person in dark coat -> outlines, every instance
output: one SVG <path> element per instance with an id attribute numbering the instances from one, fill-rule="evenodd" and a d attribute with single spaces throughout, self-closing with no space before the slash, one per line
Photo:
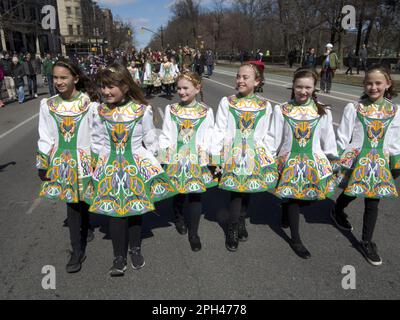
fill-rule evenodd
<path id="1" fill-rule="evenodd" d="M 195 55 L 193 63 L 195 72 L 196 72 L 201 78 L 204 72 L 205 63 L 206 65 L 205 56 L 199 51 L 197 51 L 196 55 Z"/>
<path id="2" fill-rule="evenodd" d="M 12 77 L 14 81 L 16 90 L 17 90 L 18 100 L 21 105 L 24 101 L 25 97 L 24 88 L 24 75 L 25 77 L 24 65 L 19 62 L 18 57 L 14 56 L 12 59 L 11 72 Z"/>
<path id="3" fill-rule="evenodd" d="M 353 73 L 352 74 L 352 70 L 354 63 L 354 57 L 355 51 L 354 49 L 350 49 L 348 53 L 347 60 L 348 58 L 348 68 L 346 72 L 345 73 L 347 76 L 349 72 L 351 76 Z"/>
<path id="4" fill-rule="evenodd" d="M 316 58 L 315 49 L 310 47 L 305 57 L 304 63 L 303 67 L 306 68 L 315 70 L 316 64 Z"/>
<path id="5" fill-rule="evenodd" d="M 33 97 L 37 98 L 38 97 L 37 92 L 37 75 L 35 69 L 35 63 L 32 61 L 30 53 L 27 53 L 25 57 L 24 67 L 24 71 L 27 77 L 28 83 L 28 87 L 30 96 Z"/>

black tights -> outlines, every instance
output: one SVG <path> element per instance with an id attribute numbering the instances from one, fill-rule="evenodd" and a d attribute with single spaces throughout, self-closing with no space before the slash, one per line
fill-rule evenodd
<path id="1" fill-rule="evenodd" d="M 301 208 L 309 205 L 313 202 L 309 201 L 305 201 L 293 199 L 291 199 L 286 202 L 282 204 L 282 207 L 283 215 L 286 215 L 290 228 L 291 234 L 291 238 L 294 243 L 301 243 L 301 240 L 299 232 L 300 217 L 299 216 Z"/>
<path id="2" fill-rule="evenodd" d="M 238 223 L 240 218 L 245 218 L 250 199 L 250 194 L 242 193 L 231 192 L 231 197 L 229 210 L 229 214 L 228 223 L 232 224 L 234 223 Z"/>
<path id="3" fill-rule="evenodd" d="M 69 228 L 71 245 L 74 252 L 84 251 L 86 247 L 87 241 L 87 237 L 89 226 L 89 215 L 88 210 L 89 206 L 83 202 L 77 203 L 67 203 L 67 212 L 68 226 Z"/>
<path id="4" fill-rule="evenodd" d="M 109 229 L 112 240 L 114 255 L 116 257 L 118 256 L 127 257 L 128 247 L 129 243 L 130 248 L 141 247 L 141 236 L 142 220 L 142 216 L 133 216 L 125 218 L 110 218 Z"/>
<path id="5" fill-rule="evenodd" d="M 175 216 L 175 220 L 177 218 L 177 214 L 183 216 L 183 208 L 186 197 L 188 195 L 189 207 L 189 237 L 198 236 L 198 231 L 202 210 L 201 198 L 201 194 L 196 193 L 192 193 L 187 195 L 185 194 L 180 194 L 176 195 L 173 199 L 173 204 Z"/>
<path id="6" fill-rule="evenodd" d="M 147 96 L 151 96 L 153 90 L 153 86 L 152 85 L 148 85 L 146 88 L 146 94 Z"/>
<path id="7" fill-rule="evenodd" d="M 362 241 L 372 241 L 372 239 L 378 215 L 378 206 L 381 199 L 364 198 L 365 207 L 364 212 L 363 222 Z M 344 210 L 352 201 L 356 199 L 356 197 L 347 196 L 343 192 L 339 197 L 336 202 L 335 210 L 337 214 L 341 214 Z"/>

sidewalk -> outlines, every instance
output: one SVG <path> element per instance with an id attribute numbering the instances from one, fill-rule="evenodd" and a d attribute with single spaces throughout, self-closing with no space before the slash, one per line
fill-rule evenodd
<path id="1" fill-rule="evenodd" d="M 350 85 L 361 86 L 363 85 L 364 74 L 365 75 L 364 71 L 360 71 L 360 74 L 357 74 L 357 68 L 353 68 L 353 75 L 346 75 L 345 73 L 348 67 L 337 70 L 333 79 L 333 83 L 338 83 Z M 265 64 L 265 73 L 270 73 L 292 77 L 295 70 L 301 66 L 299 65 L 295 65 L 291 68 L 286 65 L 275 65 Z M 240 66 L 240 62 L 232 62 L 225 60 L 221 60 L 217 62 L 217 65 L 222 66 L 236 68 Z M 395 82 L 400 83 L 400 73 L 392 73 L 391 76 Z M 317 67 L 317 72 L 320 73 L 321 67 Z"/>

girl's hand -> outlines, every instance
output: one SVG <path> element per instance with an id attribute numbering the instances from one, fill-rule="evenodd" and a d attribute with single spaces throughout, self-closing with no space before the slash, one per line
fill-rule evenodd
<path id="1" fill-rule="evenodd" d="M 52 180 L 46 177 L 47 171 L 47 170 L 42 169 L 38 169 L 38 175 L 42 182 L 43 181 L 50 181 Z"/>

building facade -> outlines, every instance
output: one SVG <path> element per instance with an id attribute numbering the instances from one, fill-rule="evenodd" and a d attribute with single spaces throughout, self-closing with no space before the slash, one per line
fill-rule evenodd
<path id="1" fill-rule="evenodd" d="M 42 9 L 49 5 L 56 9 L 56 0 L 0 0 L 0 34 L 1 40 L 0 42 L 1 50 L 22 53 L 29 52 L 35 54 L 43 54 L 48 52 L 57 53 L 60 49 L 61 41 L 59 29 L 57 23 L 55 29 L 43 29 L 42 22 L 43 18 L 47 15 L 47 11 L 42 14 Z"/>
<path id="2" fill-rule="evenodd" d="M 60 33 L 63 40 L 62 49 L 63 55 L 85 54 L 92 53 L 99 53 L 102 51 L 105 37 L 105 27 L 102 10 L 93 0 L 57 0 Z"/>

